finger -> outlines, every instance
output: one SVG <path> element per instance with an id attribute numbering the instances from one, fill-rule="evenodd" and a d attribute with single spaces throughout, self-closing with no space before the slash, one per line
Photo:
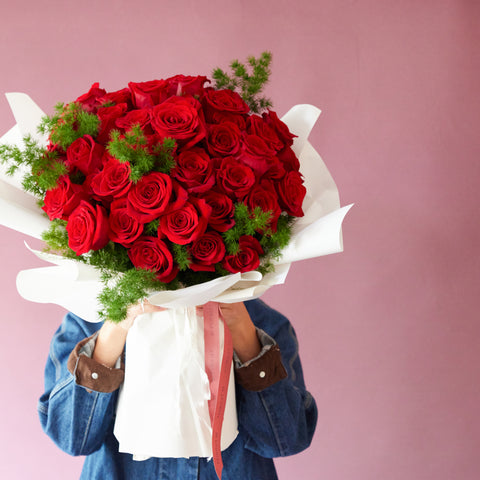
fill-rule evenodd
<path id="1" fill-rule="evenodd" d="M 151 304 L 146 298 L 144 301 L 140 301 L 135 304 L 129 306 L 127 310 L 127 317 L 131 317 L 135 318 L 143 313 L 151 313 L 157 311 L 162 311 L 166 309 L 156 305 Z"/>
<path id="2" fill-rule="evenodd" d="M 165 308 L 157 305 L 154 305 L 148 302 L 149 303 L 144 303 L 144 310 L 147 314 L 148 313 L 159 311 L 163 311 L 166 310 Z"/>

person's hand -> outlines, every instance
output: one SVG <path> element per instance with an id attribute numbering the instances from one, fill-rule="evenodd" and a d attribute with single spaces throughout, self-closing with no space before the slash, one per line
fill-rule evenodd
<path id="1" fill-rule="evenodd" d="M 237 303 L 220 303 L 219 307 L 225 322 L 231 331 L 240 330 L 253 326 L 253 323 L 247 310 L 243 302 Z"/>
<path id="2" fill-rule="evenodd" d="M 256 329 L 246 308 L 243 302 L 237 303 L 220 303 L 219 307 L 225 322 L 230 331 L 234 350 L 242 363 L 254 358 L 261 352 L 261 346 L 256 333 Z M 203 307 L 201 306 L 196 309 L 203 314 Z"/>
<path id="3" fill-rule="evenodd" d="M 127 335 L 129 330 L 134 323 L 138 316 L 144 313 L 149 313 L 166 310 L 164 308 L 153 305 L 146 299 L 128 307 L 127 312 L 127 316 L 123 321 L 116 323 L 109 321 L 104 322 L 100 330 L 97 338 L 93 355 L 94 360 L 108 367 L 112 368 L 115 364 L 118 358 L 122 354 L 125 344 Z"/>
<path id="4" fill-rule="evenodd" d="M 158 311 L 164 311 L 165 308 L 154 305 L 145 299 L 145 300 L 137 302 L 137 303 L 129 306 L 127 310 L 127 317 L 122 321 L 116 324 L 119 327 L 127 331 L 129 330 L 138 316 L 144 313 L 152 313 Z"/>

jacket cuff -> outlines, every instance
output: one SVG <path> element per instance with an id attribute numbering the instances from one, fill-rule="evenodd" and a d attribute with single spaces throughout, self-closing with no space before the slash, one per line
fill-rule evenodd
<path id="1" fill-rule="evenodd" d="M 67 367 L 70 372 L 75 378 L 77 384 L 84 387 L 88 390 L 105 393 L 109 393 L 118 389 L 123 382 L 124 378 L 124 366 L 123 362 L 117 362 L 118 368 L 110 368 L 103 365 L 91 358 L 95 346 L 95 342 L 98 332 L 93 335 L 79 342 L 71 353 L 67 363 Z"/>
<path id="2" fill-rule="evenodd" d="M 237 383 L 247 390 L 257 392 L 265 389 L 283 379 L 287 377 L 287 373 L 282 363 L 280 350 L 278 346 L 271 337 L 261 330 L 257 329 L 257 334 L 263 347 L 261 353 L 253 359 L 241 365 L 240 365 L 236 358 L 236 362 L 235 374 Z"/>

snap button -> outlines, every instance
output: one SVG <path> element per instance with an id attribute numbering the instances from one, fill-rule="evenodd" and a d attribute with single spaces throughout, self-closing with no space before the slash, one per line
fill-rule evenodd
<path id="1" fill-rule="evenodd" d="M 259 373 L 259 377 L 262 378 L 264 378 L 266 375 L 265 371 L 260 371 Z"/>
<path id="2" fill-rule="evenodd" d="M 91 374 L 92 379 L 96 380 L 97 378 L 98 380 L 98 373 L 94 372 Z"/>

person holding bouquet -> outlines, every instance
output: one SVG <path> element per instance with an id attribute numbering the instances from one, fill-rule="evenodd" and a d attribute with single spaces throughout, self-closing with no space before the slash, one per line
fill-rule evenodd
<path id="1" fill-rule="evenodd" d="M 42 427 L 60 448 L 70 454 L 86 456 L 81 479 L 225 479 L 277 479 L 272 458 L 298 453 L 310 445 L 317 421 L 316 403 L 305 387 L 296 338 L 292 325 L 284 316 L 256 298 L 273 285 L 283 283 L 291 261 L 339 251 L 341 247 L 340 225 L 347 209 L 338 209 L 338 194 L 328 171 L 323 167 L 322 182 L 313 182 L 327 189 L 309 196 L 306 220 L 295 233 L 301 247 L 309 236 L 307 254 L 296 250 L 284 259 L 296 222 L 303 217 L 306 191 L 291 131 L 270 108 L 270 101 L 259 95 L 268 78 L 271 55 L 265 52 L 259 59 L 249 58 L 248 66 L 232 61 L 232 77 L 218 68 L 214 73 L 215 86 L 206 77 L 178 75 L 166 79 L 128 83 L 128 87 L 109 93 L 96 84 L 70 104 L 56 106 L 56 114 L 42 119 L 39 130 L 44 136 L 44 145 L 25 137 L 23 146 L 0 145 L 0 157 L 10 165 L 8 173 L 25 172 L 21 188 L 35 197 L 51 224 L 42 237 L 49 248 L 39 256 L 78 272 L 77 280 L 66 279 L 79 292 L 71 291 L 72 308 L 53 337 L 45 371 L 45 389 L 38 406 Z M 188 370 L 198 396 L 187 399 L 199 428 L 213 439 L 211 447 L 204 448 L 205 438 L 185 454 L 183 429 L 151 427 L 161 424 L 157 397 L 147 394 L 151 376 L 161 367 L 168 370 L 169 357 L 133 365 L 139 351 L 163 350 L 157 336 L 163 314 L 167 315 L 177 343 L 173 343 L 174 364 Z M 223 360 L 234 364 L 234 382 L 230 376 L 226 404 L 232 391 L 238 421 L 221 453 L 216 419 L 223 421 L 223 407 L 217 411 L 216 396 L 223 397 L 207 366 L 207 357 L 216 352 L 207 347 L 208 328 L 219 319 L 211 317 L 212 300 L 223 325 Z M 306 130 L 319 111 L 313 106 L 299 123 L 302 134 L 299 151 L 318 166 L 324 165 L 306 140 Z M 191 394 L 190 383 L 171 378 L 171 385 L 155 385 L 155 395 L 169 395 L 170 406 L 178 385 Z M 145 391 L 126 386 L 135 375 L 147 370 Z M 189 368 L 190 348 L 200 337 L 206 344 L 196 351 L 195 365 Z M 184 403 L 162 413 L 185 419 Z M 198 405 L 208 399 L 207 415 L 197 415 Z M 163 455 L 173 435 L 181 443 Z M 144 335 L 136 344 L 131 335 L 142 326 Z M 92 298 L 81 297 L 86 292 L 97 292 L 98 311 Z M 327 236 L 325 243 L 314 237 L 317 230 Z M 157 449 L 158 437 L 167 442 Z"/>
<path id="2" fill-rule="evenodd" d="M 213 462 L 207 458 L 152 458 L 142 461 L 135 461 L 131 454 L 119 453 L 117 441 L 113 433 L 118 389 L 123 380 L 122 354 L 128 330 L 139 315 L 161 309 L 148 303 L 129 307 L 127 319 L 118 324 L 106 321 L 102 326 L 84 321 L 72 314 L 68 314 L 53 338 L 45 373 L 45 392 L 40 399 L 39 410 L 40 420 L 45 431 L 61 449 L 72 455 L 87 455 L 80 479 L 91 480 L 143 479 L 174 480 L 204 480 L 217 478 Z M 277 478 L 272 458 L 299 453 L 310 445 L 317 421 L 317 409 L 314 399 L 305 388 L 296 337 L 290 322 L 283 316 L 258 299 L 243 303 L 221 304 L 221 311 L 231 333 L 235 354 L 235 372 L 239 434 L 231 446 L 222 452 L 223 462 L 223 480 L 273 480 Z"/>

